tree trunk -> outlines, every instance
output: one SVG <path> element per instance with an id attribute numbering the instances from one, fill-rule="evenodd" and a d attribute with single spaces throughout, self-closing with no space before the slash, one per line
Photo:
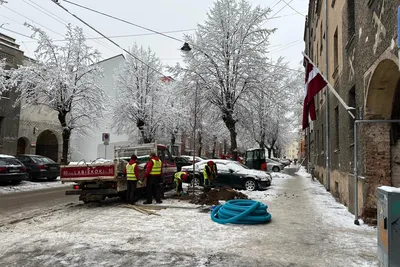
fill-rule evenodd
<path id="1" fill-rule="evenodd" d="M 176 138 L 174 133 L 172 133 L 171 136 L 171 152 L 173 156 L 176 156 L 175 149 L 174 149 Z"/>
<path id="2" fill-rule="evenodd" d="M 232 158 L 232 159 L 236 161 L 238 159 L 237 142 L 236 137 L 237 139 L 236 126 L 236 121 L 233 117 L 232 114 L 228 113 L 229 114 L 224 114 L 223 118 L 224 122 L 230 133 L 231 145 L 230 150 Z"/>
<path id="3" fill-rule="evenodd" d="M 201 157 L 202 149 L 202 134 L 200 131 L 198 137 L 199 142 L 198 155 L 200 157 Z"/>
<path id="4" fill-rule="evenodd" d="M 67 127 L 66 118 L 67 113 L 66 112 L 62 112 L 58 114 L 58 118 L 61 125 L 63 129 L 62 134 L 63 141 L 62 150 L 62 155 L 61 164 L 67 165 L 68 164 L 69 144 L 71 133 L 71 129 Z"/>
<path id="5" fill-rule="evenodd" d="M 268 154 L 268 158 L 271 158 L 272 152 L 273 149 L 268 147 L 267 146 Z"/>
<path id="6" fill-rule="evenodd" d="M 216 137 L 214 137 L 213 144 L 212 154 L 212 158 L 216 158 L 216 154 L 215 156 L 216 152 L 216 149 L 217 141 Z"/>

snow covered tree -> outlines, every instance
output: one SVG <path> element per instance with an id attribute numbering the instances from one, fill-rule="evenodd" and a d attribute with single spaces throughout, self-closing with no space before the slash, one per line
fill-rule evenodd
<path id="1" fill-rule="evenodd" d="M 16 69 L 10 70 L 10 80 L 12 85 L 17 86 L 17 91 L 22 92 L 16 104 L 20 103 L 27 106 L 32 105 L 43 105 L 47 106 L 58 113 L 58 119 L 62 128 L 63 145 L 62 148 L 62 161 L 65 165 L 68 161 L 69 145 L 72 130 L 84 132 L 89 127 L 95 126 L 102 117 L 102 112 L 104 109 L 104 104 L 108 101 L 103 89 L 99 87 L 99 80 L 102 76 L 102 72 L 97 63 L 100 55 L 98 51 L 93 49 L 86 44 L 86 39 L 81 28 L 68 25 L 64 44 L 56 44 L 45 32 L 38 28 L 27 24 L 34 32 L 34 36 L 38 36 L 38 46 L 35 52 L 36 60 L 25 66 L 20 66 Z"/>
<path id="2" fill-rule="evenodd" d="M 130 133 L 136 127 L 140 132 L 143 143 L 149 143 L 154 141 L 157 133 L 160 128 L 162 121 L 161 117 L 164 115 L 166 106 L 162 104 L 164 95 L 162 92 L 163 82 L 160 73 L 162 70 L 162 65 L 160 59 L 148 48 L 147 50 L 135 44 L 130 50 L 131 53 L 141 60 L 140 61 L 129 55 L 126 56 L 126 60 L 119 68 L 115 77 L 115 84 L 117 92 L 117 96 L 113 109 L 114 119 L 114 125 L 119 133 Z"/>
<path id="3" fill-rule="evenodd" d="M 186 71 L 190 72 L 195 80 L 201 81 L 208 102 L 217 107 L 221 117 L 230 134 L 232 158 L 237 159 L 237 131 L 236 127 L 243 102 L 244 95 L 250 92 L 256 82 L 258 77 L 264 70 L 269 35 L 274 31 L 262 28 L 262 26 L 271 10 L 258 7 L 253 8 L 246 0 L 217 0 L 212 9 L 208 12 L 205 24 L 199 26 L 194 36 L 187 36 L 187 42 L 193 46 L 192 51 L 184 56 L 184 62 L 187 67 Z"/>

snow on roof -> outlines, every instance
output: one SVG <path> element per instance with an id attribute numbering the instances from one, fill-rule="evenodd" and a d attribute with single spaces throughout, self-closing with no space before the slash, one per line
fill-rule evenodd
<path id="1" fill-rule="evenodd" d="M 0 157 L 5 158 L 16 158 L 13 156 L 4 154 L 0 154 Z"/>
<path id="2" fill-rule="evenodd" d="M 387 192 L 396 193 L 400 193 L 400 188 L 393 187 L 387 186 L 382 186 L 378 188 L 380 189 Z"/>

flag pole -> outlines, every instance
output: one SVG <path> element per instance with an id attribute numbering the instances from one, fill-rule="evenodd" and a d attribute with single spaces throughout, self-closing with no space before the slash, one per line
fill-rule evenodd
<path id="1" fill-rule="evenodd" d="M 355 110 L 355 108 L 353 107 L 349 107 L 336 91 L 326 78 L 319 70 L 307 55 L 303 52 L 302 53 L 303 55 L 309 62 L 311 64 L 318 69 L 318 71 L 321 75 L 324 80 L 327 84 L 328 89 L 329 87 L 330 92 L 332 92 L 345 109 L 354 120 L 355 118 L 355 117 L 351 110 Z"/>
<path id="2" fill-rule="evenodd" d="M 326 190 L 330 192 L 330 130 L 329 123 L 330 119 L 329 98 L 329 90 L 325 88 L 326 99 L 325 106 L 326 120 L 325 124 L 326 146 L 326 154 L 325 152 L 326 160 Z M 329 66 L 329 48 L 328 50 L 329 45 L 328 22 L 328 0 L 324 0 L 324 8 L 325 14 L 324 18 L 325 30 L 325 48 L 324 46 L 325 54 L 325 73 L 328 80 Z"/>

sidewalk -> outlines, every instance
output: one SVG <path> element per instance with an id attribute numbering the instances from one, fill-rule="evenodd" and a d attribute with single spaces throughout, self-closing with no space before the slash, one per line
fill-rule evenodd
<path id="1" fill-rule="evenodd" d="M 282 174 L 273 174 L 274 178 L 270 189 L 266 191 L 245 192 L 249 197 L 266 203 L 273 218 L 269 224 L 252 226 L 246 225 L 222 225 L 212 222 L 209 214 L 190 209 L 165 209 L 156 212 L 162 216 L 148 216 L 129 209 L 119 207 L 118 203 L 104 203 L 100 205 L 85 205 L 71 206 L 61 211 L 0 228 L 0 266 L 93 266 L 215 266 L 320 267 L 347 267 L 376 266 L 376 230 L 367 226 L 354 226 L 353 217 L 344 206 L 336 202 L 320 184 L 302 176 L 290 176 Z M 188 207 L 193 205 L 175 200 L 165 200 L 164 204 L 180 205 Z"/>

